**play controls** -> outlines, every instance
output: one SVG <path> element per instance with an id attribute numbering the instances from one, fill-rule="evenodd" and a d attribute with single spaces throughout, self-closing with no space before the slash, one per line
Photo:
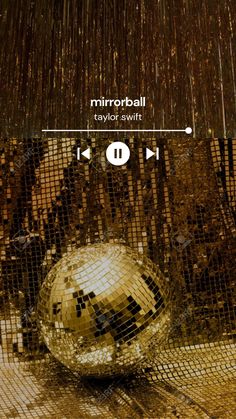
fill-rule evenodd
<path id="1" fill-rule="evenodd" d="M 116 141 L 112 143 L 107 147 L 105 152 L 107 160 L 109 163 L 115 166 L 121 166 L 127 163 L 130 157 L 130 150 L 128 146 L 124 143 L 119 141 Z M 82 156 L 89 160 L 93 157 L 92 156 L 91 148 L 86 148 L 88 149 L 82 150 L 79 146 L 77 149 L 77 160 L 81 160 Z M 158 148 L 157 146 L 155 150 L 152 150 L 146 147 L 144 150 L 145 150 L 145 159 L 148 160 L 153 157 L 157 160 L 159 160 L 159 146 Z"/>

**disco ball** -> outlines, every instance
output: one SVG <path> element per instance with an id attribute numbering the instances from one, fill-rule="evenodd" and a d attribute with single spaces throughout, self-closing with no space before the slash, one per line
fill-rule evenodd
<path id="1" fill-rule="evenodd" d="M 83 375 L 101 376 L 133 372 L 135 366 L 140 362 L 167 337 L 170 318 L 170 299 L 168 283 L 159 270 L 150 260 L 125 245 L 110 244 L 97 244 L 85 246 L 66 254 L 52 269 L 47 276 L 39 294 L 38 309 L 39 325 L 45 342 L 50 351 L 56 358 L 70 369 Z"/>

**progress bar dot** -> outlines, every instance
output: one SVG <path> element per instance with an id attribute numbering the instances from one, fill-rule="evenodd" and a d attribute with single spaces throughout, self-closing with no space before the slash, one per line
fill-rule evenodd
<path id="1" fill-rule="evenodd" d="M 191 127 L 187 127 L 185 130 L 186 135 L 187 134 L 191 134 L 192 132 L 192 128 Z"/>

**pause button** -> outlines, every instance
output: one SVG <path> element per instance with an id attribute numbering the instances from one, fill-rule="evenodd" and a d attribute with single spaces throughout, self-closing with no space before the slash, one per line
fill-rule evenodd
<path id="1" fill-rule="evenodd" d="M 120 142 L 114 142 L 107 147 L 106 152 L 106 156 L 108 161 L 112 164 L 118 166 L 124 165 L 129 160 L 130 154 L 130 150 L 128 146 L 124 143 Z"/>

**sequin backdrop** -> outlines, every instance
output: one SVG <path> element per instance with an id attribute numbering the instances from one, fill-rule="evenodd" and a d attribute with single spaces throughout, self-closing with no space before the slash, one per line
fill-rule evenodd
<path id="1" fill-rule="evenodd" d="M 135 412 L 135 407 L 129 407 L 138 397 L 140 409 L 136 416 L 141 418 L 146 410 L 150 416 L 174 417 L 173 410 L 182 415 L 187 411 L 190 417 L 203 417 L 205 407 L 209 414 L 218 410 L 223 392 L 228 404 L 222 406 L 222 417 L 234 411 L 232 378 L 233 374 L 235 323 L 235 166 L 236 140 L 159 139 L 127 140 L 133 156 L 127 167 L 118 168 L 105 163 L 104 147 L 110 140 L 64 138 L 36 139 L 9 139 L 1 141 L 2 184 L 1 206 L 1 368 L 3 372 L 2 393 L 8 394 L 3 406 L 6 413 L 11 412 L 12 401 L 22 392 L 26 392 L 30 408 L 20 406 L 24 415 L 41 414 L 47 408 L 50 415 L 69 412 L 72 417 L 86 417 L 88 397 L 93 397 L 93 412 L 119 418 L 113 403 L 122 406 L 122 397 L 128 397 L 128 404 L 123 407 L 125 416 Z M 168 341 L 145 371 L 145 375 L 127 383 L 116 381 L 109 384 L 82 384 L 76 395 L 77 401 L 73 400 L 75 381 L 68 371 L 59 372 L 70 381 L 68 393 L 64 394 L 64 385 L 58 388 L 57 368 L 40 340 L 35 321 L 34 307 L 40 285 L 48 271 L 68 251 L 73 247 L 118 239 L 151 258 L 157 264 L 169 279 L 173 294 L 172 321 Z M 89 162 L 77 162 L 76 146 L 91 146 L 94 158 Z M 151 148 L 160 147 L 160 162 L 144 160 L 146 144 Z M 59 406 L 53 408 L 54 396 L 46 397 L 42 407 L 35 395 L 44 393 L 52 390 L 60 401 Z M 36 380 L 37 386 L 31 395 L 21 374 L 26 374 L 28 381 Z M 19 383 L 14 393 L 10 377 L 16 377 Z M 183 388 L 185 388 L 183 407 L 180 402 Z M 160 407 L 159 396 L 166 401 Z M 13 370 L 9 376 L 9 364 Z M 205 393 L 206 401 L 200 401 Z M 68 410 L 62 410 L 66 402 Z M 206 375 L 206 382 L 200 379 Z M 143 399 L 143 385 L 146 395 Z"/>
<path id="2" fill-rule="evenodd" d="M 1 5 L 1 52 L 0 56 L 2 96 L 1 115 L 1 130 L 3 135 L 31 135 L 43 128 L 72 128 L 94 126 L 89 103 L 90 98 L 104 97 L 146 96 L 147 101 L 142 124 L 142 128 L 184 128 L 192 125 L 196 137 L 227 136 L 235 135 L 236 90 L 235 77 L 236 44 L 235 35 L 236 19 L 235 2 L 230 0 L 206 1 L 173 0 L 161 1 L 90 0 L 80 1 L 12 1 L 2 0 Z"/>

